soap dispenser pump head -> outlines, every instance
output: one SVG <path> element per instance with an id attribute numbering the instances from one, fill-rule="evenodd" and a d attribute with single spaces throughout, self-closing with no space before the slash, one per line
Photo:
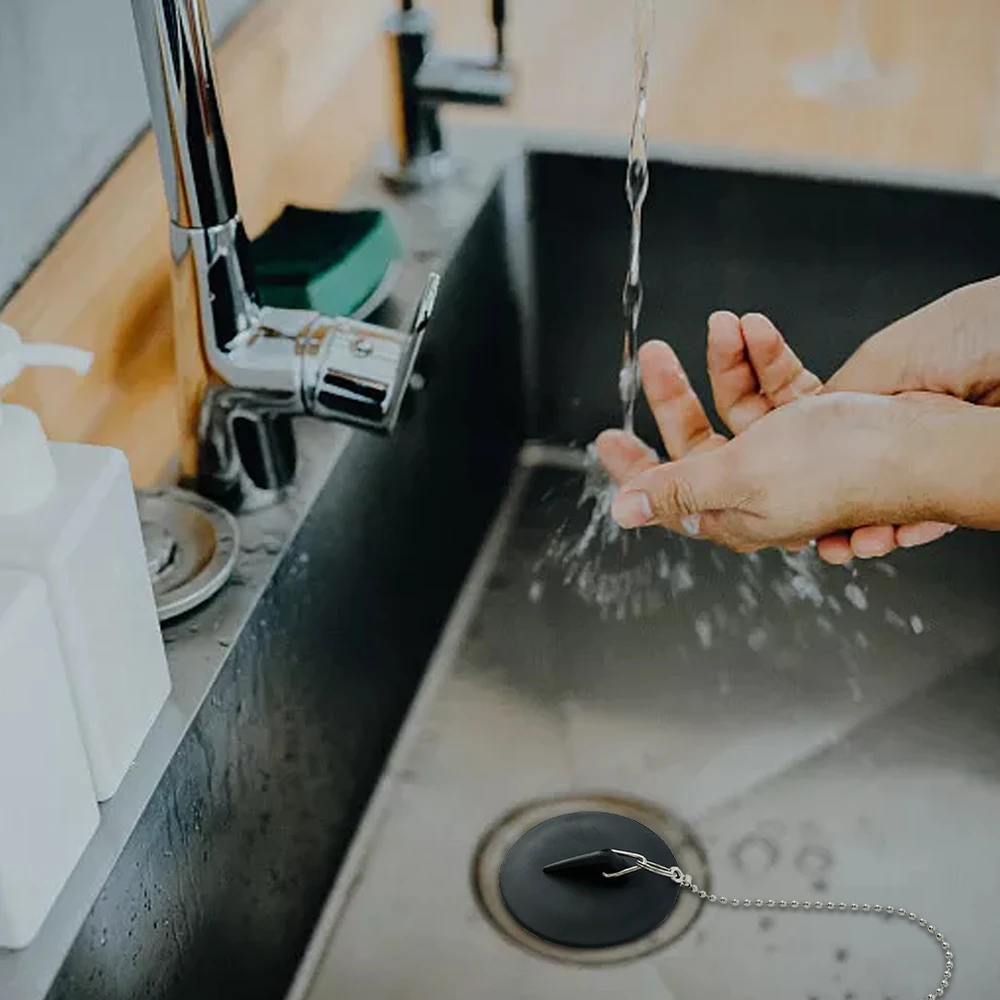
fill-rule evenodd
<path id="1" fill-rule="evenodd" d="M 44 431 L 37 415 L 27 408 L 11 405 L 0 405 L 0 516 L 26 513 L 40 506 L 55 487 L 56 473 Z M 93 358 L 90 352 L 66 346 L 43 344 L 25 344 L 11 327 L 0 323 L 0 393 L 28 367 L 67 367 L 82 375 L 89 371 Z"/>
<path id="2" fill-rule="evenodd" d="M 24 343 L 16 331 L 8 325 L 0 323 L 0 390 L 12 383 L 27 367 L 62 367 L 71 369 L 84 376 L 89 372 L 93 359 L 92 353 L 81 349 L 63 345 Z"/>

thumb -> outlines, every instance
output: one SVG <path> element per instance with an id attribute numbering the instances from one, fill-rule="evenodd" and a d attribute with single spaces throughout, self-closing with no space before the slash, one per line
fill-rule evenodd
<path id="1" fill-rule="evenodd" d="M 730 505 L 730 493 L 726 484 L 727 447 L 723 446 L 715 450 L 661 465 L 642 473 L 624 484 L 613 501 L 611 513 L 620 527 L 629 529 L 657 523 L 691 535 L 700 534 L 702 513 L 724 509 Z"/>
<path id="2" fill-rule="evenodd" d="M 834 374 L 824 385 L 822 392 L 827 393 L 850 392 L 883 395 L 892 395 L 911 387 L 905 380 L 906 371 L 899 358 L 893 356 L 892 344 L 887 342 L 881 335 L 876 335 L 861 346 Z"/>
<path id="3" fill-rule="evenodd" d="M 895 321 L 872 336 L 859 347 L 825 384 L 823 392 L 856 392 L 883 395 L 890 395 L 905 391 L 924 388 L 920 362 L 920 354 L 925 345 L 939 338 L 941 324 L 942 299 Z"/>

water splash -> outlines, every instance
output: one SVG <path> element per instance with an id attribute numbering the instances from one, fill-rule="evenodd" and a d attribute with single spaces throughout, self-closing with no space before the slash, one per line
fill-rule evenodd
<path id="1" fill-rule="evenodd" d="M 665 550 L 644 553 L 636 538 L 620 529 L 609 513 L 616 488 L 600 464 L 595 447 L 591 444 L 586 453 L 584 478 L 576 508 L 590 510 L 581 530 L 575 517 L 568 517 L 551 537 L 535 567 L 531 590 L 538 593 L 536 586 L 544 575 L 555 575 L 562 585 L 571 589 L 587 604 L 598 609 L 602 617 L 620 620 L 648 617 L 662 609 L 668 596 L 676 597 L 694 588 L 695 582 L 690 565 L 684 560 L 671 559 Z"/>
<path id="2" fill-rule="evenodd" d="M 928 629 L 920 614 L 903 614 L 877 603 L 868 591 L 878 576 L 892 582 L 899 574 L 889 563 L 875 563 L 873 574 L 865 578 L 853 567 L 845 586 L 843 570 L 826 567 L 812 546 L 795 553 L 781 551 L 740 556 L 657 529 L 639 533 L 623 532 L 609 515 L 615 487 L 600 464 L 594 445 L 586 451 L 584 476 L 573 508 L 548 540 L 533 569 L 527 595 L 533 604 L 544 604 L 565 588 L 608 621 L 632 621 L 679 613 L 689 621 L 694 646 L 705 651 L 721 644 L 739 643 L 757 655 L 773 657 L 777 669 L 785 669 L 794 659 L 792 649 L 835 643 L 850 670 L 855 651 L 869 652 L 873 645 L 863 627 L 864 616 L 877 613 L 898 632 L 918 637 Z M 544 504 L 562 504 L 573 496 L 551 487 L 546 493 Z M 787 616 L 794 618 L 790 648 Z M 803 604 L 814 613 L 803 617 Z"/>
<path id="3" fill-rule="evenodd" d="M 856 582 L 852 581 L 844 587 L 844 595 L 849 602 L 856 608 L 861 611 L 867 610 L 868 606 L 868 598 L 866 593 Z"/>

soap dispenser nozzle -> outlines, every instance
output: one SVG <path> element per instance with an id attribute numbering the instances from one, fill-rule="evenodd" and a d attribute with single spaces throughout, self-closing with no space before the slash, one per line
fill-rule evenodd
<path id="1" fill-rule="evenodd" d="M 26 513 L 39 507 L 55 487 L 56 473 L 44 431 L 37 415 L 29 409 L 12 405 L 0 405 L 0 516 Z M 51 344 L 25 344 L 13 328 L 0 323 L 0 393 L 28 367 L 63 367 L 71 369 L 82 375 L 89 371 L 93 358 L 90 352 L 76 348 Z"/>
<path id="2" fill-rule="evenodd" d="M 59 367 L 68 368 L 81 375 L 86 375 L 90 370 L 93 360 L 93 354 L 85 350 L 65 345 L 25 343 L 13 328 L 0 322 L 0 389 L 12 383 L 27 367 Z"/>

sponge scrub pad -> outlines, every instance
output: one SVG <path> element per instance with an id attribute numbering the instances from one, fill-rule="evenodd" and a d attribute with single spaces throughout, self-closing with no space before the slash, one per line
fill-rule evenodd
<path id="1" fill-rule="evenodd" d="M 279 217 L 252 243 L 252 254 L 261 304 L 277 307 L 313 309 L 329 316 L 363 316 L 375 309 L 388 294 L 403 253 L 401 241 L 388 215 L 380 210 L 330 211 L 287 206 Z"/>

